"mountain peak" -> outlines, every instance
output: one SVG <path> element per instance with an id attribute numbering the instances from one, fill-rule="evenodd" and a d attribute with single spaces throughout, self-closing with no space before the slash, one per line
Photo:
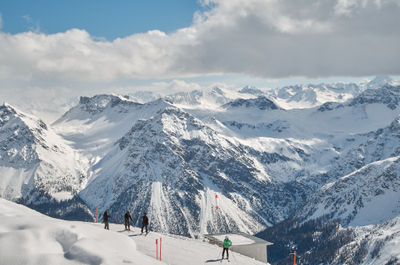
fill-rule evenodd
<path id="1" fill-rule="evenodd" d="M 377 76 L 373 79 L 367 82 L 366 84 L 366 88 L 379 88 L 388 84 L 392 84 L 393 80 L 390 76 L 387 76 L 383 75 L 381 76 Z"/>
<path id="2" fill-rule="evenodd" d="M 221 95 L 224 95 L 224 93 L 221 88 L 220 88 L 216 86 L 212 88 L 211 92 L 214 93 Z"/>
<path id="3" fill-rule="evenodd" d="M 6 103 L 4 103 L 4 104 L 0 106 L 0 123 L 6 121 L 4 120 L 8 120 L 10 115 L 14 115 L 17 114 L 17 111 L 10 105 Z"/>
<path id="4" fill-rule="evenodd" d="M 244 94 L 260 95 L 264 94 L 262 93 L 264 92 L 254 86 L 252 86 L 248 85 L 244 87 L 237 92 Z"/>
<path id="5" fill-rule="evenodd" d="M 257 98 L 247 99 L 238 99 L 230 102 L 224 105 L 223 106 L 223 107 L 228 108 L 237 108 L 241 107 L 250 108 L 257 108 L 261 110 L 273 110 L 282 109 L 276 105 L 273 101 L 268 98 L 264 96 L 258 96 Z"/>
<path id="6" fill-rule="evenodd" d="M 14 125 L 18 124 L 20 124 L 16 126 L 23 126 L 31 130 L 37 131 L 43 130 L 41 129 L 47 130 L 47 126 L 42 120 L 38 118 L 24 113 L 13 106 L 7 103 L 4 103 L 0 108 L 0 128 L 5 125 L 8 121 L 14 120 Z"/>
<path id="7" fill-rule="evenodd" d="M 390 84 L 385 84 L 385 85 L 373 87 L 370 87 L 364 91 L 356 97 L 352 99 L 349 105 L 351 106 L 365 104 L 369 104 L 376 103 L 385 104 L 389 108 L 393 110 L 399 106 L 400 102 L 400 86 L 393 86 Z"/>
<path id="8" fill-rule="evenodd" d="M 124 105 L 139 105 L 140 103 L 135 102 L 131 100 L 130 100 L 129 96 L 110 95 L 104 94 L 100 94 L 102 95 L 96 95 L 92 97 L 84 97 L 86 96 L 81 97 L 79 102 L 81 109 L 85 110 L 86 112 L 93 113 L 98 113 L 103 111 L 107 108 L 114 108 L 115 106 Z"/>

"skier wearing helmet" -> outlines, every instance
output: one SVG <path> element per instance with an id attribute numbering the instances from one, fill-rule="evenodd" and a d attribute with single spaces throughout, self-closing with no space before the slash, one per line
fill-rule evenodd
<path id="1" fill-rule="evenodd" d="M 232 244 L 232 243 L 228 236 L 226 236 L 223 242 L 223 246 L 222 259 L 224 259 L 224 255 L 226 251 L 226 254 L 228 261 L 229 259 L 229 253 L 228 251 L 230 247 Z"/>

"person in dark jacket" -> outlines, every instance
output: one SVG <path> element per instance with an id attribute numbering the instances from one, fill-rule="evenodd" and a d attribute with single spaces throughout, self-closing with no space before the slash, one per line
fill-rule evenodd
<path id="1" fill-rule="evenodd" d="M 106 210 L 103 215 L 103 220 L 105 225 L 104 229 L 110 230 L 109 229 L 109 224 L 108 220 L 109 218 L 108 211 Z"/>
<path id="2" fill-rule="evenodd" d="M 147 216 L 145 212 L 142 218 L 142 223 L 141 232 L 143 235 L 143 230 L 145 226 L 146 232 L 147 235 L 148 233 L 148 225 L 149 221 Z"/>
<path id="3" fill-rule="evenodd" d="M 130 226 L 129 219 L 131 219 L 133 223 L 133 219 L 132 219 L 129 211 L 127 211 L 124 216 L 125 224 L 125 230 L 131 231 L 130 230 Z"/>

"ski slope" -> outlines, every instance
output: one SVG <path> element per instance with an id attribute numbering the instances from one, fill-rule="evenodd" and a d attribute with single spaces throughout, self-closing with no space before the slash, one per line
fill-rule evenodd
<path id="1" fill-rule="evenodd" d="M 176 236 L 166 235 L 151 232 L 146 236 L 140 235 L 139 228 L 132 227 L 130 231 L 124 231 L 123 225 L 117 224 L 110 224 L 110 230 L 104 230 L 102 224 L 66 221 L 48 217 L 23 206 L 0 198 L 0 254 L 0 264 L 24 265 L 29 264 L 51 265 L 56 264 L 60 265 L 87 264 L 95 265 L 100 264 L 136 264 L 140 265 L 155 264 L 187 265 L 208 264 L 220 264 L 221 248 L 199 240 Z M 231 251 L 229 264 L 235 265 L 244 264 L 252 264 L 257 265 L 265 264 Z M 162 238 L 162 261 L 156 260 L 155 240 Z M 224 260 L 222 264 L 228 262 Z"/>

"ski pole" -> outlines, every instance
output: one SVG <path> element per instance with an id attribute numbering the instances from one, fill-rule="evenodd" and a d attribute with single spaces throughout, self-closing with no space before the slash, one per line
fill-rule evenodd
<path id="1" fill-rule="evenodd" d="M 218 254 L 217 258 L 215 259 L 220 259 L 221 255 L 222 254 Z"/>

